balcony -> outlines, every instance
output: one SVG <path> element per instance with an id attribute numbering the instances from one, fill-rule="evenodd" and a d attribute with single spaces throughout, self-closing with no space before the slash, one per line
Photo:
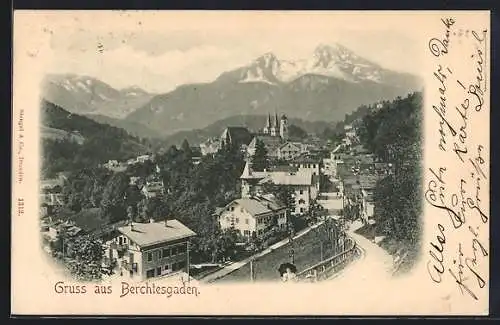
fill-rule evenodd
<path id="1" fill-rule="evenodd" d="M 110 246 L 111 249 L 114 249 L 120 252 L 122 252 L 127 251 L 129 247 L 128 244 L 123 244 L 111 243 Z"/>

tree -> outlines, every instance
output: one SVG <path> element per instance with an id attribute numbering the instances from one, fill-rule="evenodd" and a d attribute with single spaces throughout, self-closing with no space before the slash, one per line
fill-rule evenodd
<path id="1" fill-rule="evenodd" d="M 308 133 L 303 129 L 298 126 L 292 124 L 289 126 L 288 133 L 289 137 L 295 139 L 304 139 L 308 137 Z"/>
<path id="2" fill-rule="evenodd" d="M 420 224 L 419 220 L 422 202 L 421 173 L 421 155 L 422 93 L 415 93 L 403 98 L 398 98 L 391 102 L 384 102 L 381 108 L 373 110 L 364 117 L 358 129 L 360 139 L 364 146 L 375 154 L 379 160 L 393 163 L 394 173 L 377 182 L 374 193 L 375 205 L 375 215 L 377 222 L 376 230 L 391 239 L 396 241 L 407 249 L 415 251 L 419 247 L 418 243 L 420 239 Z M 347 208 L 346 215 L 357 213 Z"/>
<path id="3" fill-rule="evenodd" d="M 72 274 L 80 280 L 87 281 L 100 280 L 102 276 L 101 268 L 104 251 L 102 241 L 91 236 L 87 235 L 75 238 L 68 246 L 68 257 L 71 259 L 68 265 Z"/>
<path id="4" fill-rule="evenodd" d="M 252 158 L 252 168 L 256 171 L 262 171 L 270 166 L 269 165 L 268 153 L 264 143 L 262 140 L 258 139 L 256 143 L 255 153 L 254 154 Z"/>
<path id="5" fill-rule="evenodd" d="M 191 159 L 192 157 L 192 150 L 189 143 L 188 142 L 185 138 L 181 145 L 181 149 L 186 157 L 187 158 Z"/>

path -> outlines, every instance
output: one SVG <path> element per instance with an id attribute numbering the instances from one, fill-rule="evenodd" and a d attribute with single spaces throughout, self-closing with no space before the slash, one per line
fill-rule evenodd
<path id="1" fill-rule="evenodd" d="M 358 234 L 354 233 L 354 231 L 362 227 L 362 222 L 357 221 L 352 223 L 347 232 L 349 236 L 355 240 L 362 253 L 362 257 L 358 260 L 354 262 L 339 273 L 332 276 L 331 281 L 341 280 L 344 281 L 353 281 L 350 283 L 358 283 L 368 281 L 378 281 L 390 278 L 393 264 L 393 258 L 383 249 L 373 242 Z"/>
<path id="2" fill-rule="evenodd" d="M 227 275 L 232 272 L 242 267 L 247 264 L 252 260 L 263 256 L 268 254 L 273 251 L 289 243 L 289 238 L 286 238 L 270 246 L 264 250 L 243 260 L 235 262 L 213 273 L 209 274 L 203 278 L 198 281 L 205 283 L 212 282 Z M 322 221 L 314 225 L 306 228 L 298 232 L 293 238 L 294 240 L 301 237 L 313 229 L 314 229 L 321 225 L 324 222 Z"/>

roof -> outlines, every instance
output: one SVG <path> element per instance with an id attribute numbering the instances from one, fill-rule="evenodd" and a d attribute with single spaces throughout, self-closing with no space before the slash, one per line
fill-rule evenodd
<path id="1" fill-rule="evenodd" d="M 40 185 L 42 189 L 46 189 L 53 188 L 57 186 L 63 186 L 64 184 L 64 179 L 60 177 L 59 178 L 47 179 L 40 181 Z"/>
<path id="2" fill-rule="evenodd" d="M 153 191 L 162 190 L 164 189 L 164 185 L 163 182 L 159 181 L 153 181 L 151 182 L 147 182 L 144 186 L 143 188 L 148 191 Z"/>
<path id="3" fill-rule="evenodd" d="M 286 143 L 282 143 L 279 148 L 282 149 L 288 146 L 291 147 L 293 147 L 299 150 L 303 149 L 302 148 L 302 144 L 300 143 L 288 142 L 284 142 Z"/>
<path id="4" fill-rule="evenodd" d="M 319 157 L 312 156 L 309 154 L 303 154 L 301 155 L 296 157 L 292 159 L 291 163 L 319 163 L 323 160 Z"/>
<path id="5" fill-rule="evenodd" d="M 299 167 L 287 165 L 277 165 L 279 166 L 274 166 L 269 168 L 268 171 L 271 172 L 279 172 L 277 171 L 286 172 L 297 172 Z"/>
<path id="6" fill-rule="evenodd" d="M 272 212 L 278 210 L 285 209 L 286 207 L 270 196 L 266 196 L 264 197 L 259 197 L 245 198 L 237 199 L 231 202 L 228 206 L 234 204 L 239 204 L 252 215 L 255 216 Z"/>
<path id="7" fill-rule="evenodd" d="M 53 205 L 64 205 L 63 196 L 62 194 L 58 194 L 48 193 L 49 194 L 42 193 L 40 196 L 40 204 Z"/>
<path id="8" fill-rule="evenodd" d="M 308 170 L 304 170 L 297 172 L 293 173 L 287 172 L 268 172 L 266 177 L 265 177 L 258 183 L 265 183 L 270 181 L 275 184 L 280 185 L 311 185 L 313 180 L 312 177 L 312 172 Z"/>
<path id="9" fill-rule="evenodd" d="M 238 126 L 234 126 L 232 127 L 228 127 L 223 131 L 222 136 L 223 139 L 229 138 L 232 144 L 239 145 L 248 145 L 252 139 L 252 135 L 246 127 Z"/>
<path id="10" fill-rule="evenodd" d="M 117 228 L 117 230 L 141 247 L 147 247 L 159 243 L 173 241 L 179 239 L 195 236 L 197 234 L 177 220 L 173 219 L 167 221 L 167 226 L 165 225 L 165 221 L 148 223 L 133 223 L 133 230 L 130 225 Z"/>
<path id="11" fill-rule="evenodd" d="M 278 149 L 281 145 L 283 140 L 279 137 L 267 135 L 256 135 L 252 140 L 249 145 L 249 146 L 254 147 L 256 146 L 257 140 L 261 140 L 264 144 L 268 152 L 268 154 L 273 152 Z"/>

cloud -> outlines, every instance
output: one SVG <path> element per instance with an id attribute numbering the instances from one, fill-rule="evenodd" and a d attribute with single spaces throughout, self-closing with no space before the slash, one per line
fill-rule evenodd
<path id="1" fill-rule="evenodd" d="M 159 55 L 151 55 L 147 51 L 135 49 L 128 45 L 112 49 L 104 48 L 101 54 L 96 47 L 82 51 L 67 50 L 59 51 L 53 51 L 51 63 L 46 68 L 47 73 L 73 73 L 92 76 L 99 78 L 115 87 L 120 88 L 126 87 L 132 84 L 137 84 L 147 90 L 155 92 L 162 92 L 170 90 L 181 84 L 192 82 L 208 82 L 216 78 L 220 73 L 246 63 L 250 60 L 250 55 L 243 54 L 236 49 L 230 50 L 209 45 L 193 47 L 186 51 L 176 50 L 167 51 Z"/>
<path id="2" fill-rule="evenodd" d="M 178 19 L 175 24 L 165 17 L 157 15 L 149 15 L 147 19 L 139 19 L 127 14 L 123 21 L 112 28 L 95 24 L 110 16 L 96 14 L 65 25 L 56 23 L 50 38 L 50 54 L 52 61 L 46 70 L 52 73 L 73 73 L 94 76 L 118 88 L 136 84 L 149 91 L 165 92 L 185 83 L 212 81 L 223 72 L 237 68 L 248 63 L 263 53 L 273 51 L 280 59 L 296 59 L 308 57 L 319 43 L 332 43 L 337 41 L 351 49 L 357 54 L 390 69 L 418 74 L 421 69 L 416 56 L 407 53 L 420 53 L 419 48 L 425 48 L 425 44 L 417 43 L 409 36 L 387 26 L 385 30 L 378 27 L 372 31 L 354 22 L 346 24 L 339 15 L 334 20 L 322 15 L 308 17 L 299 15 L 277 16 L 272 19 L 260 19 L 247 20 L 229 15 L 222 19 L 214 18 L 201 27 L 188 19 Z M 237 28 L 233 27 L 236 21 L 241 23 Z M 366 19 L 366 14 L 357 19 Z"/>

